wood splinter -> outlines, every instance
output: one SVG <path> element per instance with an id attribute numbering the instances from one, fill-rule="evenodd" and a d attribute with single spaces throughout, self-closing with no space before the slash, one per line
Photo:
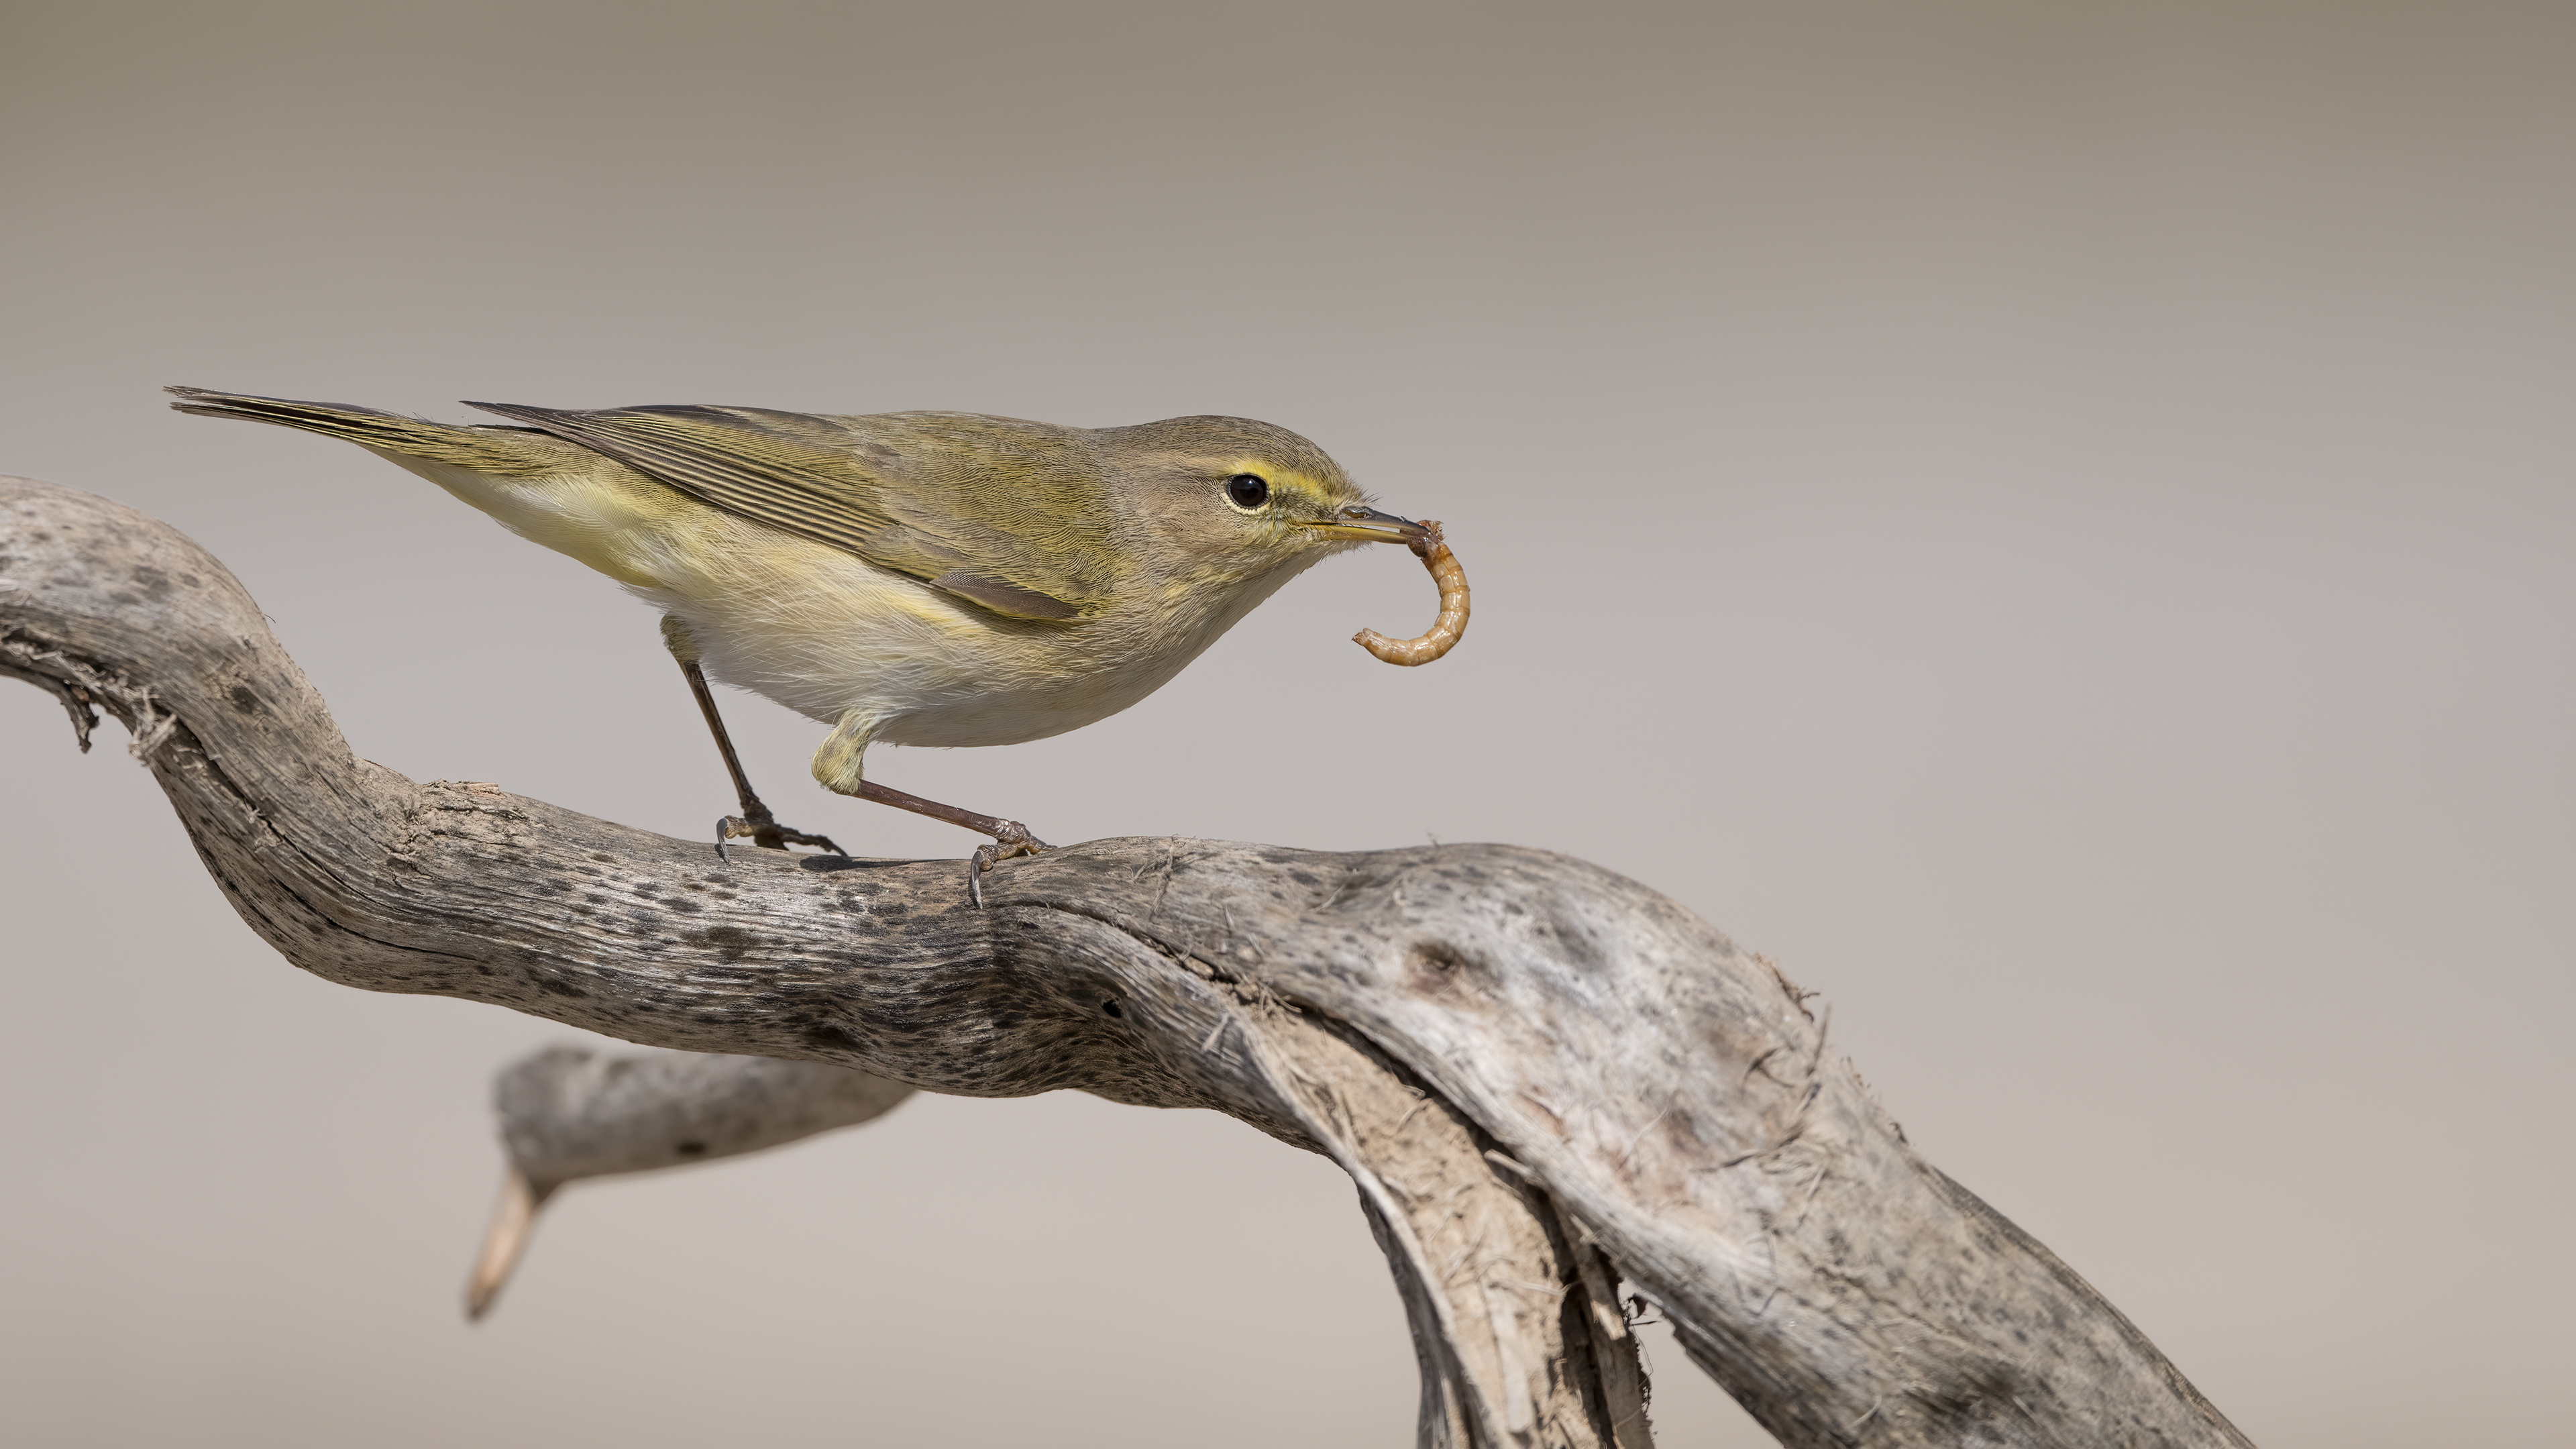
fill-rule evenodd
<path id="1" fill-rule="evenodd" d="M 1423 560 L 1439 588 L 1440 612 L 1427 632 L 1410 640 L 1393 639 L 1367 628 L 1354 635 L 1353 640 L 1383 662 L 1413 667 L 1439 659 L 1460 641 L 1469 618 L 1469 588 L 1462 568 L 1443 539 L 1440 523 L 1434 520 L 1422 520 L 1425 536 L 1409 545 L 1413 553 Z"/>

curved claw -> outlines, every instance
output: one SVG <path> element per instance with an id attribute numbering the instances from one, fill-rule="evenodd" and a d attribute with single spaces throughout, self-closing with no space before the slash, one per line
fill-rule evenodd
<path id="1" fill-rule="evenodd" d="M 971 905 L 978 910 L 985 908 L 980 878 L 986 869 L 1000 861 L 1043 852 L 1051 847 L 1036 838 L 1016 822 L 1002 822 L 1013 833 L 998 836 L 994 842 L 977 847 L 969 860 L 969 892 Z"/>
<path id="2" fill-rule="evenodd" d="M 791 845 L 814 846 L 845 857 L 847 853 L 828 837 L 778 825 L 771 819 L 754 820 L 729 815 L 720 818 L 717 824 L 716 843 L 720 859 L 730 863 L 727 842 L 734 838 L 749 838 L 760 848 L 785 850 Z"/>

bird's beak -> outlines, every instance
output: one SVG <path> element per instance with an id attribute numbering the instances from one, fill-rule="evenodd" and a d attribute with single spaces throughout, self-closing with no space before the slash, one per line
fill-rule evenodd
<path id="1" fill-rule="evenodd" d="M 1371 542 L 1385 542 L 1411 545 L 1427 541 L 1430 533 L 1422 524 L 1357 504 L 1342 508 L 1329 519 L 1320 521 L 1302 521 L 1303 525 L 1329 537 Z"/>

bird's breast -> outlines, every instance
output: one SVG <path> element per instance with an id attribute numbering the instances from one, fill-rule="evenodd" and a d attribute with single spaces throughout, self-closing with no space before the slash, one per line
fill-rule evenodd
<path id="1" fill-rule="evenodd" d="M 871 737 L 890 743 L 944 747 L 1012 744 L 1048 737 L 1103 719 L 1137 703 L 1165 683 L 1296 570 L 1182 598 L 1129 597 L 1086 619 L 1062 623 L 1006 618 L 841 551 L 709 512 L 700 525 L 747 536 L 704 539 L 670 551 L 652 587 L 637 590 L 688 622 L 712 675 L 834 725 L 855 712 L 874 722 Z"/>

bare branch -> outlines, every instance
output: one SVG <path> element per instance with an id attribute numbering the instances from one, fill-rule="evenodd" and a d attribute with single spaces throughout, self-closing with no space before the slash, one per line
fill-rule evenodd
<path id="1" fill-rule="evenodd" d="M 577 1046 L 553 1046 L 531 1054 L 502 1071 L 495 1085 L 494 1104 L 510 1159 L 495 1214 L 468 1288 L 468 1317 L 479 1318 L 489 1310 L 527 1245 L 538 1210 L 559 1188 L 581 1179 L 717 1160 L 875 1119 L 914 1093 L 911 1086 L 825 1063 L 665 1051 L 605 1055 Z"/>
<path id="2" fill-rule="evenodd" d="M 250 926 L 302 968 L 352 986 L 482 1000 L 650 1045 L 844 1067 L 923 1090 L 1001 1097 L 1074 1086 L 1120 1102 L 1217 1108 L 1348 1169 L 1397 1275 L 1424 1368 L 1426 1445 L 1641 1443 L 1611 1265 L 1672 1318 L 1692 1356 L 1788 1445 L 2244 1443 L 2124 1318 L 2043 1248 L 1919 1158 L 1846 1067 L 1825 1060 L 1822 1031 L 1785 978 L 1667 899 L 1582 861 L 1508 846 L 1463 846 L 1342 854 L 1199 840 L 1105 840 L 1002 865 L 987 876 L 988 911 L 968 908 L 959 865 L 714 852 L 481 786 L 418 783 L 356 759 L 229 573 L 169 528 L 92 495 L 5 479 L 0 509 L 0 668 L 94 701 L 125 722 L 216 879 Z M 645 1110 L 769 1141 L 793 1113 L 733 1112 L 736 1065 L 710 1067 L 704 1100 Z M 530 1132 L 529 1161 L 652 1164 L 637 1148 Z"/>

